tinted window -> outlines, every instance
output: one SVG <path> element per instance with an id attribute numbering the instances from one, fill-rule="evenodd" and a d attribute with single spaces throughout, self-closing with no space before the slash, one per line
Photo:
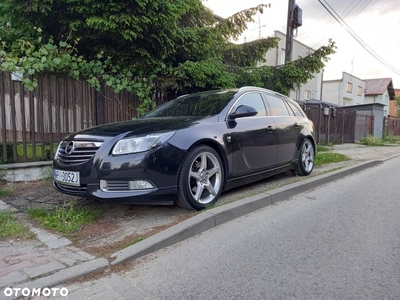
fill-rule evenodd
<path id="1" fill-rule="evenodd" d="M 285 100 L 282 101 L 285 103 L 285 104 L 290 116 L 295 116 L 295 113 L 294 112 L 287 101 Z"/>
<path id="2" fill-rule="evenodd" d="M 297 106 L 292 103 L 288 102 L 286 102 L 292 110 L 296 116 L 303 117 L 304 115 L 304 114 L 301 109 L 301 108 Z"/>
<path id="3" fill-rule="evenodd" d="M 214 91 L 210 92 L 205 92 L 183 96 L 168 102 L 156 108 L 152 111 L 143 116 L 143 118 L 161 117 L 182 116 L 199 116 L 203 117 L 220 113 L 225 108 L 236 92 L 237 91 Z"/>
<path id="4" fill-rule="evenodd" d="M 285 104 L 281 99 L 266 95 L 269 106 L 270 115 L 275 116 L 289 116 L 289 113 L 287 108 Z"/>
<path id="5" fill-rule="evenodd" d="M 238 106 L 245 105 L 250 106 L 254 108 L 259 112 L 256 116 L 266 116 L 266 111 L 263 99 L 259 93 L 249 93 L 244 95 L 235 103 L 236 104 L 232 107 L 231 112 L 237 111 L 236 110 Z"/>

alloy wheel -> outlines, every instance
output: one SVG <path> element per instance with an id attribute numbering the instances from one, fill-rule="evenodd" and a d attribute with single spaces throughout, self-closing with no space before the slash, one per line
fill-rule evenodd
<path id="1" fill-rule="evenodd" d="M 188 179 L 189 189 L 194 200 L 199 203 L 203 204 L 207 204 L 213 201 L 218 194 L 222 186 L 222 171 L 220 163 L 216 156 L 212 153 L 208 152 L 202 152 L 194 159 L 191 165 L 190 171 L 188 175 L 189 177 Z"/>
<path id="2" fill-rule="evenodd" d="M 302 150 L 301 162 L 305 171 L 307 172 L 311 172 L 313 170 L 314 164 L 314 150 L 313 146 L 309 140 L 306 140 L 303 145 Z"/>

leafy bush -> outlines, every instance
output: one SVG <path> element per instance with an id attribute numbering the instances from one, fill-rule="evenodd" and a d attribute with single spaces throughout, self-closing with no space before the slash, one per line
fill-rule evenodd
<path id="1" fill-rule="evenodd" d="M 385 135 L 383 139 L 383 140 L 385 143 L 394 144 L 399 144 L 400 142 L 400 138 L 399 136 L 395 136 L 391 134 L 387 135 Z"/>
<path id="2" fill-rule="evenodd" d="M 0 145 L 0 164 L 6 163 L 10 163 L 14 162 L 13 151 L 14 149 L 13 144 L 6 144 L 6 161 L 4 161 L 4 158 L 3 145 Z M 21 151 L 17 146 L 17 160 L 21 155 Z"/>
<path id="3" fill-rule="evenodd" d="M 361 138 L 358 142 L 364 145 L 375 146 L 381 146 L 385 143 L 381 139 L 371 136 L 366 136 L 368 137 Z"/>

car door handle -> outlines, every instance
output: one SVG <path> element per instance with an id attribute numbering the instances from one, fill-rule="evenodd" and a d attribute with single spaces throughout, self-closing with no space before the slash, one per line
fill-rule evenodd
<path id="1" fill-rule="evenodd" d="M 276 129 L 271 126 L 268 126 L 267 129 L 269 133 L 271 133 Z"/>

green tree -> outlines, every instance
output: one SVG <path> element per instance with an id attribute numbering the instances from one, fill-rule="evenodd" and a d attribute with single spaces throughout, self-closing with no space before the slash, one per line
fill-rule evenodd
<path id="1" fill-rule="evenodd" d="M 110 86 L 117 92 L 124 89 L 136 93 L 143 103 L 138 111 L 142 113 L 154 105 L 150 97 L 153 92 L 162 92 L 171 97 L 181 94 L 210 89 L 227 88 L 248 84 L 268 87 L 284 93 L 295 86 L 300 85 L 316 71 L 323 67 L 323 63 L 334 50 L 334 43 L 315 52 L 313 56 L 289 64 L 280 68 L 265 67 L 257 69 L 257 61 L 263 61 L 265 53 L 279 42 L 276 38 L 267 38 L 239 45 L 231 42 L 239 37 L 247 28 L 247 23 L 254 21 L 253 16 L 271 6 L 263 4 L 239 12 L 228 18 L 221 20 L 202 4 L 202 0 L 176 0 L 172 1 L 156 0 L 135 0 L 131 1 L 113 0 L 106 1 L 90 0 L 3 0 L 0 4 L 0 42 L 1 70 L 17 70 L 24 75 L 23 81 L 26 87 L 33 89 L 37 86 L 30 76 L 40 72 L 66 73 L 75 78 L 85 79 L 99 90 L 102 83 Z"/>

